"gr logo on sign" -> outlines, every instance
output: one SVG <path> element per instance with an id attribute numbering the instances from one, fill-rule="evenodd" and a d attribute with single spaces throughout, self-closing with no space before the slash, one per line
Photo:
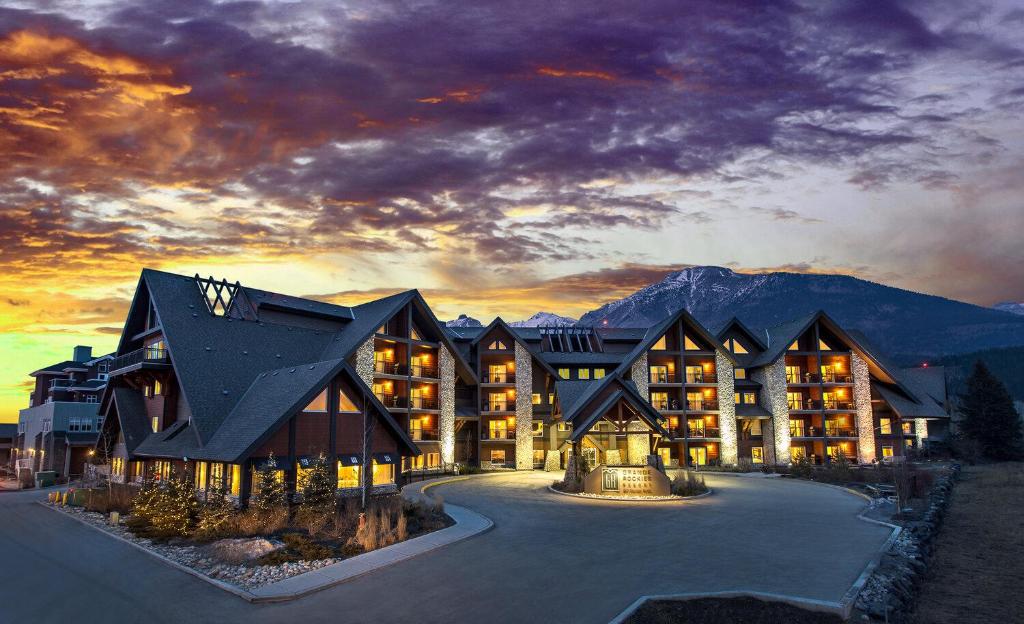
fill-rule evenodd
<path id="1" fill-rule="evenodd" d="M 619 488 L 619 472 L 614 469 L 603 469 L 602 474 L 602 489 L 605 491 L 613 491 L 618 492 Z"/>

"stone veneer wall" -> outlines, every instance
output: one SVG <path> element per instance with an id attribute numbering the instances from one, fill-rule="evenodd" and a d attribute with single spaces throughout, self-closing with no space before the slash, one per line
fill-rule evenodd
<path id="1" fill-rule="evenodd" d="M 716 367 L 718 379 L 719 425 L 721 438 L 720 453 L 721 462 L 725 465 L 735 465 L 738 461 L 738 445 L 737 426 L 734 396 L 734 372 L 732 363 L 721 350 L 716 350 Z"/>
<path id="2" fill-rule="evenodd" d="M 771 364 L 760 369 L 751 371 L 750 376 L 751 380 L 761 384 L 762 388 L 761 397 L 761 404 L 772 414 L 773 452 L 774 457 L 769 457 L 766 449 L 766 461 L 781 465 L 790 464 L 790 446 L 791 442 L 789 424 L 789 411 L 786 397 L 787 383 L 785 372 L 785 359 L 784 354 Z"/>
<path id="3" fill-rule="evenodd" d="M 639 392 L 642 398 L 649 401 L 649 370 L 647 353 L 643 353 L 633 364 L 631 368 L 631 377 Z"/>
<path id="4" fill-rule="evenodd" d="M 647 456 L 651 453 L 650 444 L 650 436 L 645 432 L 643 435 L 627 435 L 627 462 L 631 465 L 647 465 Z M 649 428 L 643 421 L 637 420 L 631 420 L 627 425 L 627 431 L 641 431 L 648 432 Z"/>
<path id="5" fill-rule="evenodd" d="M 919 418 L 915 420 L 915 434 L 917 441 L 917 445 L 918 449 L 923 448 L 923 440 L 927 438 L 927 419 Z"/>
<path id="6" fill-rule="evenodd" d="M 360 379 L 367 385 L 367 387 L 372 389 L 373 385 L 374 371 L 374 338 L 371 336 L 368 340 L 361 345 L 356 352 L 355 357 L 355 370 Z"/>
<path id="7" fill-rule="evenodd" d="M 532 356 L 522 345 L 516 342 L 515 351 L 516 396 L 515 400 L 516 410 L 515 450 L 516 462 L 516 468 L 520 470 L 533 470 L 533 454 L 532 415 L 533 411 L 532 398 Z"/>
<path id="8" fill-rule="evenodd" d="M 867 363 L 855 350 L 851 356 L 852 371 L 854 384 L 853 393 L 855 406 L 857 414 L 858 448 L 858 461 L 862 463 L 869 463 L 875 459 L 875 442 L 870 384 L 870 373 Z"/>
<path id="9" fill-rule="evenodd" d="M 439 349 L 439 357 L 438 355 L 440 380 L 439 389 L 439 405 L 440 411 L 439 428 L 441 462 L 445 464 L 453 464 L 455 460 L 455 385 L 456 381 L 454 356 L 443 343 Z"/>

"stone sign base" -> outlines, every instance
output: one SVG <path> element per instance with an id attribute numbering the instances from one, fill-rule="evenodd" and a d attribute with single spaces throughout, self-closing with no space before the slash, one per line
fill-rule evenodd
<path id="1" fill-rule="evenodd" d="M 584 492 L 591 494 L 614 496 L 669 496 L 671 492 L 671 482 L 665 473 L 652 466 L 611 466 L 602 464 L 598 466 L 584 478 Z"/>

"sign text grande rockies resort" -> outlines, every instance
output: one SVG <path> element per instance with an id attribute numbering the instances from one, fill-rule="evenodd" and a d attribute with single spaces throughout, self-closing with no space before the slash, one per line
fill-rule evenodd
<path id="1" fill-rule="evenodd" d="M 615 493 L 623 495 L 665 495 L 667 477 L 650 466 L 634 467 L 619 467 L 613 466 L 601 468 L 601 485 L 602 493 Z"/>

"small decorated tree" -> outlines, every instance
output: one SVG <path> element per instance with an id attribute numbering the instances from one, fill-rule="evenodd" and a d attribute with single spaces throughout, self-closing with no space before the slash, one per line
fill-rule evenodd
<path id="1" fill-rule="evenodd" d="M 223 535 L 230 526 L 231 520 L 235 513 L 234 505 L 227 498 L 222 481 L 213 485 L 208 489 L 206 499 L 199 509 L 196 525 L 196 536 L 202 539 L 214 539 Z"/>
<path id="2" fill-rule="evenodd" d="M 194 530 L 199 508 L 199 502 L 196 496 L 193 478 L 191 471 L 187 470 L 180 474 L 175 471 L 160 489 L 161 494 L 157 498 L 155 505 L 156 509 L 151 519 L 151 523 L 158 536 L 187 536 Z"/>
<path id="3" fill-rule="evenodd" d="M 278 468 L 276 459 L 272 453 L 267 460 L 259 469 L 255 476 L 258 488 L 251 501 L 251 507 L 260 513 L 269 513 L 279 511 L 286 503 L 286 493 L 283 481 L 278 478 Z"/>
<path id="4" fill-rule="evenodd" d="M 336 503 L 337 478 L 326 455 L 322 453 L 312 461 L 305 475 L 302 501 L 297 518 L 307 529 L 311 536 L 320 532 L 334 515 Z"/>

